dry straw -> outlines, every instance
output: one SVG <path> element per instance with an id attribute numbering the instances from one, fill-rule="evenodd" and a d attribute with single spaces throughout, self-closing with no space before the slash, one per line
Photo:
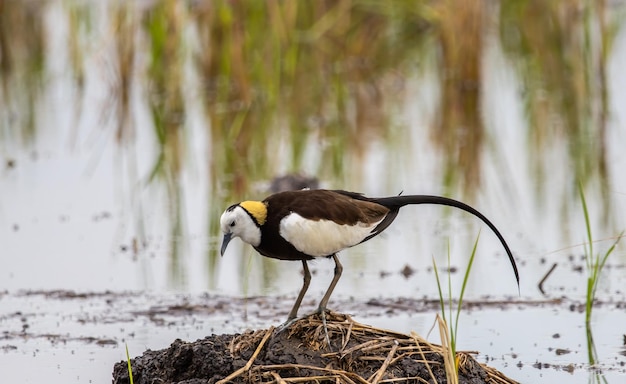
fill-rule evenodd
<path id="1" fill-rule="evenodd" d="M 230 352 L 233 357 L 240 357 L 247 352 L 254 351 L 246 364 L 218 383 L 236 382 L 253 383 L 301 383 L 306 382 L 365 383 L 442 383 L 446 381 L 444 362 L 450 353 L 446 347 L 428 342 L 414 332 L 409 335 L 397 332 L 373 327 L 356 322 L 350 316 L 333 312 L 327 312 L 327 326 L 331 345 L 326 344 L 324 326 L 318 315 L 312 315 L 297 321 L 279 335 L 274 328 L 245 333 L 234 338 L 230 346 Z M 309 363 L 269 364 L 255 364 L 255 360 L 264 354 L 264 348 L 268 348 L 274 336 L 297 341 L 299 350 L 319 358 L 312 358 Z M 516 382 L 506 377 L 495 369 L 479 363 L 472 357 L 470 352 L 456 352 L 460 376 L 469 377 L 482 379 L 484 383 L 504 384 Z M 412 364 L 415 375 L 407 376 L 404 367 L 408 364 Z M 420 371 L 424 377 L 419 376 Z"/>

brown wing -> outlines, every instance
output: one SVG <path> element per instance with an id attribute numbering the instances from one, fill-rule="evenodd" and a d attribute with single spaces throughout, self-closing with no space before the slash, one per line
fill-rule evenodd
<path id="1" fill-rule="evenodd" d="M 284 192 L 272 195 L 267 198 L 268 210 L 282 218 L 293 211 L 308 220 L 331 220 L 339 224 L 354 225 L 358 222 L 370 224 L 381 220 L 391 211 L 382 205 L 359 198 L 361 195 L 353 193 L 340 193 L 340 191 L 320 190 L 301 190 Z"/>

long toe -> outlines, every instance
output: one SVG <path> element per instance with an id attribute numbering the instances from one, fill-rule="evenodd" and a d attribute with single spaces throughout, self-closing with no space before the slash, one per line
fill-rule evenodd
<path id="1" fill-rule="evenodd" d="M 276 328 L 274 331 L 274 335 L 277 335 L 281 333 L 286 330 L 297 321 L 300 319 L 298 318 L 292 318 L 294 319 L 289 319 L 285 322 L 277 327 Z"/>
<path id="2" fill-rule="evenodd" d="M 325 339 L 327 344 L 330 349 L 331 347 L 331 345 L 328 330 L 326 318 L 326 309 L 324 308 L 320 308 L 318 309 L 320 312 L 320 316 L 322 320 L 324 330 L 325 334 Z"/>

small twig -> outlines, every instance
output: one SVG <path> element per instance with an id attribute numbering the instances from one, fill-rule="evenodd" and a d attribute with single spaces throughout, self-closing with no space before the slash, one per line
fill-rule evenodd
<path id="1" fill-rule="evenodd" d="M 555 269 L 557 267 L 557 263 L 554 263 L 547 273 L 545 275 L 541 280 L 538 285 L 538 287 L 540 291 L 543 295 L 546 295 L 545 290 L 544 292 L 543 285 L 544 283 Z"/>
<path id="2" fill-rule="evenodd" d="M 226 383 L 239 376 L 250 369 L 256 358 L 271 335 L 273 334 L 274 328 L 272 325 L 268 330 L 255 351 L 244 367 L 242 367 L 225 378 L 219 381 L 215 384 L 222 384 Z"/>
<path id="3" fill-rule="evenodd" d="M 338 378 L 341 376 L 337 374 L 338 375 L 322 376 L 324 375 L 318 376 L 296 377 L 289 377 L 285 379 L 279 376 L 276 372 L 272 372 L 273 377 L 275 375 L 281 378 L 281 383 L 302 383 L 309 382 L 324 381 L 328 381 L 329 379 Z"/>
<path id="4" fill-rule="evenodd" d="M 505 376 L 500 372 L 493 372 L 490 370 L 491 371 L 487 371 L 488 378 L 492 381 L 499 383 L 506 384 L 510 384 L 514 383 L 519 384 L 519 382 L 515 381 L 513 381 Z M 483 363 L 481 365 L 484 367 Z"/>
<path id="5" fill-rule="evenodd" d="M 342 342 L 341 350 L 344 350 L 347 345 L 349 341 L 351 336 L 354 323 L 355 322 L 350 322 L 348 328 L 347 333 L 345 337 L 343 344 Z"/>
<path id="6" fill-rule="evenodd" d="M 349 378 L 346 374 L 348 372 L 341 372 L 339 375 L 343 382 L 346 382 L 350 384 L 357 384 Z"/>
<path id="7" fill-rule="evenodd" d="M 258 366 L 259 369 L 271 370 L 290 369 L 304 369 L 316 371 L 327 372 L 331 373 L 331 374 L 340 376 L 348 382 L 353 383 L 369 384 L 367 381 L 355 373 L 335 369 L 312 366 L 308 365 L 298 364 L 277 364 L 273 365 Z M 311 379 L 309 377 L 307 381 Z"/>
<path id="8" fill-rule="evenodd" d="M 407 377 L 388 379 L 382 380 L 378 383 L 390 383 L 402 381 L 400 382 L 410 382 L 410 380 L 416 380 L 421 383 L 426 384 L 430 384 L 430 382 L 421 378 L 416 376 L 417 377 Z"/>
<path id="9" fill-rule="evenodd" d="M 270 373 L 274 378 L 278 384 L 287 384 L 287 382 L 276 372 L 270 372 Z"/>
<path id="10" fill-rule="evenodd" d="M 388 346 L 395 344 L 393 343 L 397 344 L 397 340 L 390 340 L 386 341 L 380 340 L 379 344 L 375 345 L 368 346 L 361 349 L 361 352 L 369 352 L 373 350 L 381 349 Z"/>
<path id="11" fill-rule="evenodd" d="M 394 340 L 395 343 L 392 348 L 387 357 L 377 372 L 372 383 L 373 384 L 378 384 L 384 374 L 399 346 L 398 342 Z"/>
<path id="12" fill-rule="evenodd" d="M 413 350 L 412 352 L 408 353 L 397 354 L 391 362 L 390 364 L 392 365 L 396 363 L 398 361 L 406 357 L 411 357 L 414 355 L 419 353 L 419 351 Z M 417 363 L 430 364 L 435 364 L 438 362 L 432 361 L 425 361 L 414 358 L 413 357 L 413 361 Z M 434 351 L 426 351 L 428 352 L 435 353 Z M 400 351 L 403 348 L 399 348 Z"/>
<path id="13" fill-rule="evenodd" d="M 379 356 L 360 356 L 359 355 L 358 360 L 365 361 L 384 361 L 385 359 L 385 357 Z"/>
<path id="14" fill-rule="evenodd" d="M 399 348 L 400 351 L 407 351 L 411 354 L 412 354 L 416 353 L 416 349 L 415 345 L 412 345 L 408 346 L 404 346 Z M 428 350 L 430 351 L 425 351 L 425 353 L 434 354 L 432 353 L 437 353 L 437 352 L 433 350 Z"/>
<path id="15" fill-rule="evenodd" d="M 425 364 L 428 371 L 434 383 L 437 383 L 437 380 L 433 373 L 427 360 L 424 354 L 421 346 L 419 342 L 417 334 L 413 331 L 411 331 L 411 336 L 414 340 L 416 344 L 423 359 L 426 363 Z"/>
<path id="16" fill-rule="evenodd" d="M 376 339 L 374 339 L 352 347 L 347 350 L 343 351 L 340 355 L 345 356 L 357 350 L 371 347 L 372 345 L 376 345 L 380 344 L 380 340 Z"/>

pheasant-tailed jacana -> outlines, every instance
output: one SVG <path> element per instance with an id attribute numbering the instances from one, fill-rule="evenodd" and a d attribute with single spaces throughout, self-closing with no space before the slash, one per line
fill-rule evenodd
<path id="1" fill-rule="evenodd" d="M 323 313 L 330 297 L 341 275 L 343 269 L 337 257 L 337 252 L 369 240 L 384 231 L 394 220 L 403 206 L 414 204 L 433 204 L 455 207 L 477 216 L 495 233 L 505 249 L 513 268 L 519 286 L 519 275 L 515 261 L 508 245 L 499 231 L 485 216 L 471 206 L 456 200 L 440 196 L 424 195 L 402 195 L 390 197 L 374 198 L 365 197 L 361 194 L 339 190 L 326 190 L 319 189 L 282 192 L 270 195 L 264 201 L 245 201 L 228 207 L 221 217 L 220 222 L 221 228 L 224 233 L 221 254 L 225 253 L 227 246 L 233 237 L 239 237 L 245 242 L 253 246 L 261 255 L 272 258 L 286 260 L 301 260 L 304 271 L 304 282 L 296 301 L 288 316 L 288 321 L 296 318 L 299 307 L 309 285 L 311 277 L 306 260 L 322 257 L 332 257 L 335 263 L 334 276 L 331 283 L 319 304 L 318 311 Z"/>

